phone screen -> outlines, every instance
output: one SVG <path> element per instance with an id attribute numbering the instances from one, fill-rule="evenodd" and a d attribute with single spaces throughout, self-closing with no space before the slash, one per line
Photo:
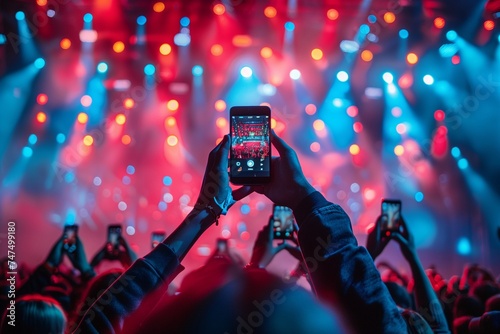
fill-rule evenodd
<path id="1" fill-rule="evenodd" d="M 383 199 L 381 206 L 381 215 L 382 221 L 381 230 L 397 231 L 400 227 L 401 211 L 401 200 L 395 200 Z"/>
<path id="2" fill-rule="evenodd" d="M 108 242 L 114 247 L 118 247 L 119 243 L 119 237 L 121 236 L 122 230 L 122 226 L 120 225 L 109 225 L 108 228 Z"/>
<path id="3" fill-rule="evenodd" d="M 63 245 L 64 249 L 68 251 L 69 252 L 74 252 L 76 249 L 76 240 L 78 229 L 78 225 L 66 225 L 64 228 L 64 238 Z"/>
<path id="4" fill-rule="evenodd" d="M 237 184 L 262 184 L 270 181 L 271 173 L 270 113 L 270 108 L 266 106 L 249 106 L 247 107 L 232 107 L 230 111 L 230 127 L 231 139 L 230 162 L 230 178 L 232 183 Z"/>
<path id="5" fill-rule="evenodd" d="M 160 230 L 152 232 L 151 237 L 151 244 L 153 249 L 166 238 L 166 232 L 162 230 Z"/>
<path id="6" fill-rule="evenodd" d="M 277 206 L 275 205 L 273 209 L 272 223 L 273 233 L 275 239 L 291 239 L 293 236 L 294 224 L 294 220 L 293 211 L 289 208 L 285 206 Z"/>

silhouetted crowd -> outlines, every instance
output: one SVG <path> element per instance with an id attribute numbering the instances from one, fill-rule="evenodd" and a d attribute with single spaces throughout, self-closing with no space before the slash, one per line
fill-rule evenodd
<path id="1" fill-rule="evenodd" d="M 12 299 L 8 295 L 9 288 L 8 259 L 2 260 L 1 273 L 2 291 L 0 303 L 4 311 L 0 333 L 274 333 L 500 333 L 500 287 L 498 279 L 489 270 L 478 265 L 467 265 L 461 275 L 445 279 L 436 268 L 425 269 L 421 263 L 411 234 L 402 216 L 397 230 L 386 231 L 381 217 L 376 218 L 365 247 L 359 245 L 353 233 L 349 217 L 340 206 L 332 203 L 311 186 L 303 174 L 295 151 L 273 132 L 272 143 L 280 155 L 272 159 L 272 180 L 266 185 L 231 188 L 227 171 L 230 140 L 228 135 L 210 152 L 199 195 L 193 209 L 173 232 L 143 257 L 138 258 L 125 239 L 120 236 L 113 245 L 108 242 L 89 260 L 82 240 L 76 235 L 71 238 L 65 232 L 55 241 L 44 262 L 31 271 L 25 268 L 18 268 L 15 305 L 15 312 L 11 312 Z M 187 273 L 178 288 L 169 283 L 185 268 L 180 264 L 192 246 L 208 228 L 215 228 L 221 215 L 226 215 L 234 203 L 254 192 L 264 195 L 274 204 L 291 208 L 296 222 L 294 238 L 276 241 L 272 225 L 266 224 L 257 235 L 250 262 L 246 264 L 235 250 L 228 247 L 224 240 L 218 240 L 216 249 L 203 266 Z M 397 242 L 411 270 L 411 277 L 404 276 L 389 263 L 379 262 L 377 267 L 374 262 L 389 242 Z M 282 278 L 270 273 L 265 268 L 281 250 L 288 252 L 297 260 L 296 269 Z M 100 265 L 105 261 L 118 261 L 123 268 L 100 272 Z M 68 258 L 72 268 L 62 265 L 64 256 Z M 306 289 L 297 283 L 301 279 L 312 288 Z"/>

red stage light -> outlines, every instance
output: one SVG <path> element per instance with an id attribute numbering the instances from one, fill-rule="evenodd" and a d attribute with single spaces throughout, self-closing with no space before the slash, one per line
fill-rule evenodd
<path id="1" fill-rule="evenodd" d="M 457 65 L 459 64 L 461 60 L 460 57 L 461 56 L 455 55 L 451 58 L 451 60 L 452 64 Z"/>
<path id="2" fill-rule="evenodd" d="M 413 65 L 417 63 L 419 59 L 419 57 L 414 53 L 409 53 L 406 58 L 406 59 L 408 63 L 408 64 Z"/>
<path id="3" fill-rule="evenodd" d="M 48 5 L 47 4 L 47 0 L 37 0 L 36 3 L 37 1 L 37 5 L 42 6 Z"/>
<path id="4" fill-rule="evenodd" d="M 307 106 L 306 104 L 305 110 L 306 114 L 310 115 L 314 115 L 316 113 L 317 109 L 317 107 L 313 104 L 308 104 Z"/>
<path id="5" fill-rule="evenodd" d="M 406 73 L 402 75 L 398 81 L 398 85 L 403 89 L 407 89 L 411 87 L 413 83 L 413 77 L 410 73 Z"/>
<path id="6" fill-rule="evenodd" d="M 361 122 L 356 122 L 353 124 L 353 128 L 354 132 L 359 133 L 363 131 L 363 126 Z"/>
<path id="7" fill-rule="evenodd" d="M 320 144 L 317 142 L 313 142 L 312 144 L 311 142 L 310 149 L 311 151 L 317 153 L 315 152 L 319 152 L 321 148 Z"/>
<path id="8" fill-rule="evenodd" d="M 65 50 L 69 49 L 71 46 L 71 41 L 67 38 L 63 38 L 60 43 L 60 47 Z"/>
<path id="9" fill-rule="evenodd" d="M 250 233 L 248 231 L 244 231 L 240 234 L 240 238 L 243 240 L 245 240 L 245 241 L 250 239 Z"/>
<path id="10" fill-rule="evenodd" d="M 356 117 L 358 114 L 358 108 L 355 106 L 349 106 L 346 111 L 349 116 L 352 117 Z"/>
<path id="11" fill-rule="evenodd" d="M 37 103 L 40 105 L 45 105 L 48 101 L 48 97 L 47 95 L 42 93 L 37 96 Z"/>
<path id="12" fill-rule="evenodd" d="M 118 41 L 113 44 L 113 51 L 117 53 L 119 53 L 123 52 L 125 48 L 125 44 L 123 42 L 119 41 Z"/>
<path id="13" fill-rule="evenodd" d="M 83 107 L 89 107 L 92 103 L 92 98 L 88 95 L 84 95 L 80 100 L 81 103 Z"/>
<path id="14" fill-rule="evenodd" d="M 165 10 L 165 4 L 161 2 L 158 2 L 153 5 L 153 10 L 158 13 L 159 13 Z"/>
<path id="15" fill-rule="evenodd" d="M 364 195 L 365 200 L 369 202 L 375 199 L 376 195 L 376 191 L 370 188 L 365 188 L 363 192 L 363 197 Z"/>
<path id="16" fill-rule="evenodd" d="M 444 111 L 440 110 L 436 110 L 438 111 L 435 111 L 434 116 L 435 120 L 439 122 L 444 121 L 445 117 L 445 115 Z"/>
<path id="17" fill-rule="evenodd" d="M 270 58 L 273 54 L 273 52 L 271 48 L 267 47 L 263 47 L 260 52 L 260 55 L 264 58 Z"/>

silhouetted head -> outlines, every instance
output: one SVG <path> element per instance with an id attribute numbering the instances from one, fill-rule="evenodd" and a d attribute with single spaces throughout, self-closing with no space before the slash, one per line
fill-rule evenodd
<path id="1" fill-rule="evenodd" d="M 130 332 L 139 333 L 152 333 L 163 331 L 170 333 L 286 333 L 341 333 L 342 331 L 332 311 L 321 304 L 308 292 L 297 285 L 288 283 L 262 269 L 244 269 L 223 258 L 214 258 L 204 266 L 188 274 L 184 279 L 179 289 L 179 294 L 163 301 L 152 315 L 145 320 L 140 328 Z"/>
<path id="2" fill-rule="evenodd" d="M 15 312 L 8 309 L 4 313 L 0 332 L 5 334 L 12 333 L 45 333 L 62 334 L 65 330 L 67 321 L 64 311 L 57 301 L 49 297 L 38 295 L 27 295 L 20 298 L 15 301 Z"/>

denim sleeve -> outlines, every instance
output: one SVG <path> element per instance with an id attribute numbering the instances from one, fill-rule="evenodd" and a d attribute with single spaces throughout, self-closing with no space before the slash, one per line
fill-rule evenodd
<path id="1" fill-rule="evenodd" d="M 346 325 L 356 333 L 407 333 L 407 327 L 388 291 L 383 283 L 371 257 L 365 248 L 358 245 L 352 230 L 350 219 L 341 207 L 328 202 L 320 193 L 316 192 L 304 199 L 294 212 L 295 216 L 300 227 L 299 234 L 299 243 L 315 290 L 320 299 L 326 302 L 339 312 Z"/>
<path id="2" fill-rule="evenodd" d="M 143 258 L 139 259 L 127 270 L 94 302 L 92 306 L 85 314 L 77 327 L 72 333 L 117 333 L 121 332 L 125 318 L 133 312 L 137 310 L 145 296 L 164 284 L 172 280 L 175 273 L 178 273 L 179 261 L 177 257 L 171 249 L 164 244 L 160 243 L 154 250 Z"/>

